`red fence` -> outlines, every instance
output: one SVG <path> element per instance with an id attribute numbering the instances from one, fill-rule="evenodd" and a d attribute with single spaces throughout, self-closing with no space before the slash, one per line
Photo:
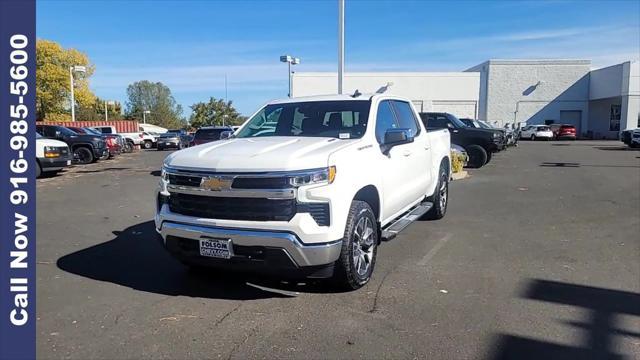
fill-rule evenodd
<path id="1" fill-rule="evenodd" d="M 63 126 L 80 127 L 114 126 L 118 133 L 135 133 L 140 132 L 139 123 L 136 121 L 122 120 L 117 121 L 86 121 L 64 122 L 52 122 L 50 121 L 38 122 L 38 124 L 55 125 Z"/>

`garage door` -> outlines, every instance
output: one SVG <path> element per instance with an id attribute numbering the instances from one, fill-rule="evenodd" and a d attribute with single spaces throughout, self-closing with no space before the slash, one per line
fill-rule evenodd
<path id="1" fill-rule="evenodd" d="M 460 118 L 469 118 L 476 119 L 476 102 L 438 102 L 434 101 L 432 107 L 431 111 L 436 112 L 447 112 L 452 114 Z"/>

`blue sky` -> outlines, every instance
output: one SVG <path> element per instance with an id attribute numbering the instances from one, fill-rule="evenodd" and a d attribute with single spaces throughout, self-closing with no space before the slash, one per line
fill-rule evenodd
<path id="1" fill-rule="evenodd" d="M 267 100 L 287 96 L 286 66 L 278 61 L 280 55 L 290 53 L 303 59 L 296 71 L 336 71 L 337 47 L 337 0 L 299 1 L 37 1 L 37 37 L 59 42 L 65 47 L 74 47 L 86 53 L 97 68 L 90 85 L 99 97 L 126 102 L 126 85 L 138 80 L 161 81 L 170 87 L 178 103 L 182 104 L 188 114 L 190 105 L 210 97 L 225 98 L 224 77 L 228 77 L 228 96 L 242 113 L 249 114 Z M 491 58 L 591 58 L 594 68 L 640 58 L 640 1 L 540 1 L 536 2 L 460 1 L 364 1 L 346 0 L 346 71 L 456 71 L 463 70 Z"/>

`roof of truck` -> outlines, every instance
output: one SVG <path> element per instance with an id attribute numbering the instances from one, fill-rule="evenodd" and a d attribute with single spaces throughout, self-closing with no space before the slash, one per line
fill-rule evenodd
<path id="1" fill-rule="evenodd" d="M 276 99 L 269 102 L 269 104 L 274 104 L 291 103 L 300 102 L 323 101 L 369 101 L 372 97 L 379 96 L 392 97 L 400 99 L 404 99 L 404 98 L 387 93 L 362 93 L 355 97 L 351 94 L 333 95 L 324 95 L 308 96 L 288 98 Z"/>

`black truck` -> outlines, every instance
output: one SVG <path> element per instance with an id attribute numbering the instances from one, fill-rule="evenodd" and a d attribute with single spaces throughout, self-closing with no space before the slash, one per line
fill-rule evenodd
<path id="1" fill-rule="evenodd" d="M 82 164 L 92 163 L 98 159 L 108 157 L 109 153 L 106 143 L 102 137 L 95 135 L 79 134 L 65 127 L 56 125 L 36 125 L 36 131 L 43 137 L 55 139 L 65 142 L 72 151 L 75 162 Z"/>
<path id="2" fill-rule="evenodd" d="M 474 168 L 480 168 L 490 161 L 493 153 L 504 148 L 505 144 L 504 133 L 499 130 L 485 129 L 468 127 L 455 116 L 449 113 L 431 112 L 420 113 L 421 119 L 427 129 L 449 129 L 451 136 L 451 143 L 461 146 L 465 149 L 469 157 L 468 166 Z"/>

